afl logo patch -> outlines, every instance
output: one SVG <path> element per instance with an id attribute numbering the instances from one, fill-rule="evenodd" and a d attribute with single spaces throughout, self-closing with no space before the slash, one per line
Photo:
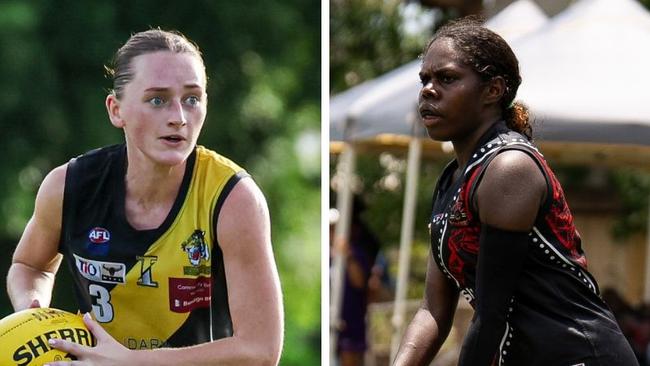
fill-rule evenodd
<path id="1" fill-rule="evenodd" d="M 97 244 L 102 244 L 108 242 L 110 239 L 110 232 L 107 230 L 103 228 L 99 227 L 96 227 L 90 230 L 88 237 L 91 242 Z"/>

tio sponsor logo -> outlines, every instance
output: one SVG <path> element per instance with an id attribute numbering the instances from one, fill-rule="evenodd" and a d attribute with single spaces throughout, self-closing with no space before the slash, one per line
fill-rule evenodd
<path id="1" fill-rule="evenodd" d="M 77 264 L 79 272 L 88 276 L 83 276 L 85 277 L 89 276 L 91 277 L 95 277 L 98 275 L 99 271 L 95 265 L 92 264 L 94 263 L 87 261 L 82 260 L 84 259 L 77 259 Z"/>
<path id="2" fill-rule="evenodd" d="M 98 244 L 102 244 L 108 242 L 110 239 L 110 232 L 107 230 L 103 228 L 99 227 L 94 227 L 90 232 L 88 236 L 89 240 L 93 243 Z"/>
<path id="3" fill-rule="evenodd" d="M 77 269 L 80 275 L 89 280 L 97 282 L 113 284 L 124 284 L 126 279 L 126 264 L 115 262 L 106 262 L 87 259 L 79 256 L 73 253 Z"/>

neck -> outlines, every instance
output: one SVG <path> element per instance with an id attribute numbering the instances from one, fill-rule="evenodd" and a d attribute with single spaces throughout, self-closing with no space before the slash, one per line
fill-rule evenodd
<path id="1" fill-rule="evenodd" d="M 484 121 L 491 121 L 489 122 L 482 123 L 476 129 L 462 139 L 454 140 L 452 142 L 456 156 L 457 164 L 458 162 L 459 169 L 463 170 L 466 166 L 471 158 L 481 139 L 490 128 L 496 123 L 502 119 L 500 115 L 494 116 L 484 119 Z"/>
<path id="2" fill-rule="evenodd" d="M 166 206 L 174 202 L 184 176 L 185 171 L 186 161 L 181 164 L 173 166 L 168 166 L 155 164 L 148 160 L 134 158 L 129 154 L 127 170 L 125 178 L 126 196 L 128 202 L 136 203 L 143 208 L 163 205 Z"/>

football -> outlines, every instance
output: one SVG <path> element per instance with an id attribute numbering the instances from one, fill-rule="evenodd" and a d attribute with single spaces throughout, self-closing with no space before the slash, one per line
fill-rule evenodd
<path id="1" fill-rule="evenodd" d="M 76 343 L 88 346 L 94 345 L 94 338 L 83 322 L 81 315 L 74 314 L 53 308 L 33 308 L 20 311 L 10 315 L 0 320 L 0 365 L 33 366 L 41 366 L 52 361 L 70 360 L 74 358 L 61 351 L 51 348 L 48 343 L 49 338 L 56 338 L 68 340 Z"/>

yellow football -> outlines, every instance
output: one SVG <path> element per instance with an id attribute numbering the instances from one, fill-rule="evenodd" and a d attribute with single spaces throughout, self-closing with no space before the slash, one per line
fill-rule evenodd
<path id="1" fill-rule="evenodd" d="M 50 347 L 48 341 L 51 338 L 65 339 L 83 345 L 94 346 L 94 338 L 83 322 L 82 316 L 51 308 L 33 308 L 14 313 L 0 320 L 0 365 L 25 366 L 41 366 L 52 361 L 70 360 L 74 358 L 63 352 Z"/>

